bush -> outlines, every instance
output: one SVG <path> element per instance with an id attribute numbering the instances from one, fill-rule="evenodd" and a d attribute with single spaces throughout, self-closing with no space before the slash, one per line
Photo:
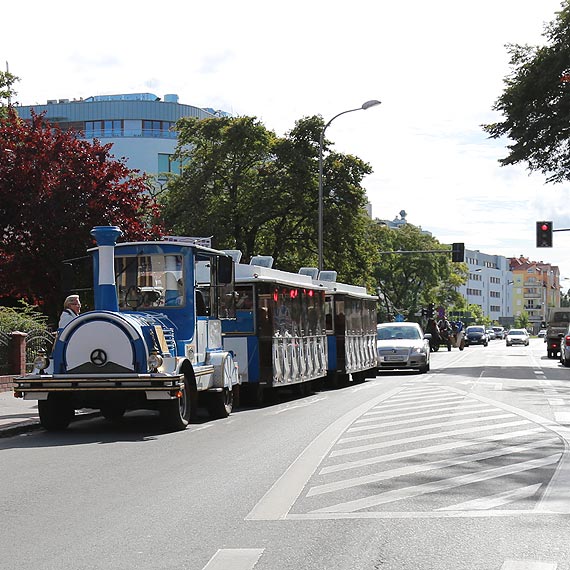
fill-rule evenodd
<path id="1" fill-rule="evenodd" d="M 18 307 L 0 307 L 0 332 L 7 334 L 17 331 L 28 333 L 33 330 L 48 330 L 47 317 L 43 314 L 34 306 L 29 304 L 20 299 Z"/>

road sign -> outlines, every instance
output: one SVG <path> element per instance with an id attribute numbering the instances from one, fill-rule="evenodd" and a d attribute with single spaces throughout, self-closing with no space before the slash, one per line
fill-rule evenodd
<path id="1" fill-rule="evenodd" d="M 396 314 L 395 321 L 398 322 L 403 322 L 405 319 L 403 315 L 399 314 L 397 316 Z"/>

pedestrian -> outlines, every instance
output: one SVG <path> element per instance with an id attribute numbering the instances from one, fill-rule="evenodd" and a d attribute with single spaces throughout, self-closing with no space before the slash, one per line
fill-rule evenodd
<path id="1" fill-rule="evenodd" d="M 81 304 L 78 295 L 69 295 L 65 300 L 63 306 L 64 308 L 60 316 L 58 328 L 63 328 L 71 321 L 79 315 L 81 308 Z"/>

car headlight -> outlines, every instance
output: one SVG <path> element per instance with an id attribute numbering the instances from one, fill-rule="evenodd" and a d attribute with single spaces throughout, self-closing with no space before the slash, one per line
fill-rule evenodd
<path id="1" fill-rule="evenodd" d="M 425 349 L 422 347 L 414 347 L 412 351 L 415 354 L 421 354 L 425 353 Z"/>
<path id="2" fill-rule="evenodd" d="M 152 372 L 157 372 L 160 367 L 161 367 L 163 363 L 163 359 L 161 355 L 154 351 L 148 356 L 147 363 L 148 369 Z"/>

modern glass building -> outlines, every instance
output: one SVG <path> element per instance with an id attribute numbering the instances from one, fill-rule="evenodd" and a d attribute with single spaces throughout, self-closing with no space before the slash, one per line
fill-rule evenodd
<path id="1" fill-rule="evenodd" d="M 118 159 L 124 157 L 129 168 L 136 169 L 154 176 L 160 182 L 166 180 L 166 173 L 178 171 L 180 165 L 170 160 L 177 143 L 177 134 L 173 129 L 178 119 L 185 117 L 207 118 L 217 116 L 229 116 L 226 112 L 200 108 L 178 103 L 178 95 L 172 94 L 165 95 L 163 100 L 151 93 L 136 93 L 132 94 L 103 95 L 71 100 L 67 99 L 49 100 L 43 105 L 16 106 L 20 118 L 30 119 L 32 110 L 37 114 L 44 113 L 47 120 L 63 129 L 72 129 L 81 133 L 85 139 L 97 139 L 103 144 L 113 143 L 111 154 Z"/>

